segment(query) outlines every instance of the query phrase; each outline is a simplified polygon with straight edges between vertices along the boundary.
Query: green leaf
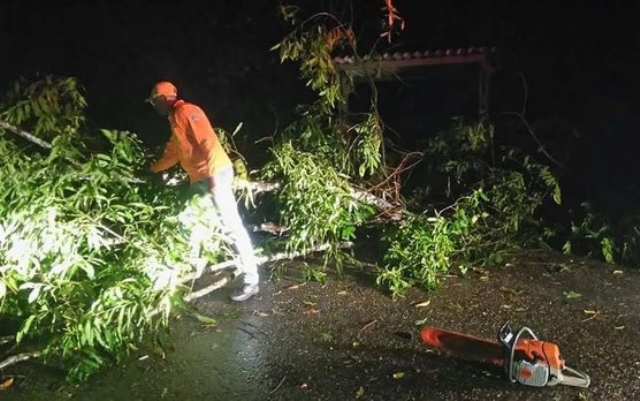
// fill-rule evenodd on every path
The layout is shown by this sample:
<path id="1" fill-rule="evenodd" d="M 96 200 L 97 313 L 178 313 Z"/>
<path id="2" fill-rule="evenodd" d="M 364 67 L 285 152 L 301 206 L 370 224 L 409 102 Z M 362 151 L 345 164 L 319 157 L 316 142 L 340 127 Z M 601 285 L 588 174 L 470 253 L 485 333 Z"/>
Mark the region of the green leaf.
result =
<path id="1" fill-rule="evenodd" d="M 30 330 L 37 317 L 36 315 L 31 315 L 25 320 L 17 334 L 16 338 L 16 342 L 19 344 L 22 340 L 22 339 L 26 334 L 30 334 Z"/>
<path id="2" fill-rule="evenodd" d="M 84 333 L 85 344 L 90 345 L 88 346 L 93 346 L 93 329 L 91 323 L 91 321 L 87 320 L 84 326 Z"/>
<path id="3" fill-rule="evenodd" d="M 213 325 L 217 324 L 217 320 L 214 318 L 195 312 L 192 312 L 193 316 L 197 318 L 200 322 L 206 325 Z"/>
<path id="4" fill-rule="evenodd" d="M 86 273 L 89 279 L 94 279 L 95 277 L 95 271 L 93 265 L 90 263 L 83 263 L 82 266 L 82 268 Z"/>
<path id="5" fill-rule="evenodd" d="M 35 285 L 29 295 L 28 299 L 28 303 L 30 303 L 30 304 L 36 301 L 42 289 L 42 285 Z"/>

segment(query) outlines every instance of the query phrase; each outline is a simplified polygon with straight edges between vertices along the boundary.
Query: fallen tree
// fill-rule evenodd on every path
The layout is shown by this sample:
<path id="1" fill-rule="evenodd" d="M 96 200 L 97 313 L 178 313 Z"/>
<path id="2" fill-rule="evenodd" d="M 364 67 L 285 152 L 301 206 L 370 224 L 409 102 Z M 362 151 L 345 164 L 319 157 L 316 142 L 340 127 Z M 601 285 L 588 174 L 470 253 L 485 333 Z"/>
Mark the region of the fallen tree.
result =
<path id="1" fill-rule="evenodd" d="M 187 255 L 187 240 L 181 230 L 205 232 L 204 254 L 214 265 L 214 270 L 233 266 L 235 261 L 217 219 L 203 219 L 203 211 L 188 199 L 182 185 L 168 187 L 159 179 L 144 173 L 148 157 L 133 133 L 103 130 L 97 134 L 85 132 L 82 116 L 58 115 L 54 125 L 58 135 L 44 135 L 41 121 L 54 113 L 36 92 L 41 89 L 56 94 L 56 88 L 69 88 L 69 80 L 48 80 L 50 86 L 25 82 L 9 98 L 21 106 L 3 104 L 0 110 L 0 154 L 4 162 L 0 167 L 0 321 L 18 321 L 17 329 L 6 345 L 13 344 L 11 353 L 1 363 L 5 367 L 34 358 L 62 362 L 69 370 L 69 378 L 84 379 L 108 360 L 123 358 L 132 345 L 155 333 L 167 323 L 179 299 L 192 300 L 220 287 L 224 281 L 194 293 L 188 283 L 198 279 L 202 272 L 193 273 Z M 298 257 L 319 251 L 337 251 L 344 248 L 344 241 L 353 238 L 353 231 L 318 231 L 307 239 L 292 246 L 290 233 L 300 227 L 290 227 L 286 221 L 257 225 L 257 230 L 271 231 L 283 244 L 262 257 L 264 262 Z M 366 201 L 385 208 L 393 205 L 349 186 L 346 180 L 325 187 L 325 194 L 345 199 L 351 212 L 366 206 Z M 251 197 L 264 192 L 279 192 L 289 185 L 286 180 L 275 183 L 239 181 L 236 190 Z M 42 344 L 39 351 L 20 351 L 26 342 Z M 84 112 L 81 107 L 67 110 L 71 114 Z M 72 94 L 80 106 L 85 102 L 77 94 Z M 40 127 L 39 134 L 28 132 L 34 127 Z M 343 220 L 341 230 L 353 224 Z M 40 146 L 40 152 L 28 144 Z"/>
<path id="2" fill-rule="evenodd" d="M 183 285 L 201 278 L 204 273 L 214 273 L 214 282 L 199 290 L 187 292 L 183 297 L 184 301 L 189 302 L 207 295 L 214 291 L 223 287 L 231 281 L 230 275 L 218 275 L 224 270 L 238 268 L 238 260 L 230 260 L 209 266 L 199 271 L 182 276 L 179 281 Z M 297 252 L 281 252 L 268 256 L 258 257 L 258 262 L 260 265 L 284 260 L 288 260 L 311 254 L 317 252 L 322 252 L 327 250 L 331 247 L 328 243 L 314 248 L 309 249 L 307 253 Z M 30 351 L 8 356 L 4 360 L 0 360 L 0 371 L 18 363 L 27 361 L 38 358 L 41 358 L 46 354 L 42 351 Z M 10 343 L 15 343 L 16 336 L 5 336 L 0 339 L 0 346 Z M 343 243 L 338 246 L 342 249 L 349 249 L 354 245 L 350 243 Z M 163 313 L 162 309 L 158 308 L 150 313 L 150 317 L 156 315 Z"/>
<path id="3" fill-rule="evenodd" d="M 401 205 L 395 204 L 365 191 L 351 187 L 349 191 L 352 197 L 359 202 L 375 207 L 382 213 L 389 214 L 390 219 L 399 219 L 402 212 Z M 233 188 L 237 191 L 249 191 L 251 195 L 273 192 L 281 188 L 283 184 L 276 182 L 264 182 L 240 180 L 236 180 Z M 0 127 L 21 137 L 34 144 L 48 150 L 52 148 L 52 144 L 40 139 L 33 134 L 0 119 Z M 277 233 L 270 231 L 269 224 L 262 224 L 253 231 L 263 231 Z M 137 178 L 130 179 L 130 183 L 144 183 L 144 181 Z M 177 185 L 183 181 L 179 179 L 169 182 L 169 185 Z M 282 230 L 278 233 L 281 234 Z"/>
<path id="4" fill-rule="evenodd" d="M 227 283 L 227 276 L 193 293 L 191 284 L 206 271 L 192 271 L 185 234 L 199 232 L 211 275 L 236 264 L 219 220 L 191 201 L 179 180 L 173 187 L 144 172 L 149 157 L 133 133 L 108 130 L 88 133 L 83 124 L 84 100 L 69 79 L 42 82 L 19 84 L 0 106 L 0 196 L 0 321 L 11 320 L 18 326 L 10 343 L 19 347 L 28 342 L 40 344 L 39 352 L 15 348 L 0 367 L 37 357 L 62 362 L 69 370 L 69 378 L 84 379 L 110 360 L 120 361 L 134 345 L 154 336 L 183 302 L 199 298 Z M 378 283 L 397 297 L 413 286 L 434 289 L 445 274 L 465 272 L 471 265 L 498 261 L 505 251 L 543 238 L 543 227 L 536 213 L 545 200 L 560 198 L 559 184 L 547 168 L 513 149 L 495 149 L 492 127 L 484 123 L 459 124 L 435 137 L 420 156 L 428 177 L 448 185 L 435 190 L 440 198 L 405 197 L 401 192 L 402 174 L 411 155 L 395 154 L 400 163 L 392 166 L 375 100 L 369 112 L 353 116 L 353 122 L 339 118 L 351 87 L 350 76 L 340 76 L 332 67 L 331 55 L 342 46 L 355 50 L 354 30 L 324 13 L 303 21 L 278 47 L 282 60 L 300 61 L 302 77 L 320 95 L 317 102 L 301 109 L 300 119 L 276 135 L 270 161 L 253 176 L 238 180 L 236 189 L 250 207 L 261 207 L 254 197 L 261 194 L 269 197 L 270 215 L 254 229 L 275 234 L 268 247 L 258 247 L 265 263 L 320 251 L 340 269 L 341 250 L 356 240 L 359 228 L 375 223 L 380 227 L 384 255 L 374 267 Z M 23 146 L 22 139 L 41 147 L 42 151 Z M 233 151 L 228 136 L 220 135 L 224 146 Z M 55 107 L 66 102 L 74 107 Z M 321 24 L 311 23 L 325 17 Z"/>
<path id="5" fill-rule="evenodd" d="M 69 370 L 70 378 L 84 379 L 108 360 L 121 360 L 133 344 L 139 343 L 165 326 L 180 300 L 194 300 L 224 285 L 227 277 L 193 293 L 190 284 L 204 272 L 194 272 L 186 259 L 188 245 L 179 227 L 205 232 L 204 252 L 215 270 L 234 266 L 233 254 L 217 220 L 200 218 L 205 214 L 185 196 L 182 185 L 167 187 L 162 180 L 143 174 L 148 157 L 132 133 L 101 130 L 98 136 L 85 133 L 79 118 L 63 117 L 73 125 L 57 125 L 61 133 L 50 141 L 34 141 L 27 125 L 18 129 L 1 109 L 0 156 L 5 162 L 0 167 L 0 320 L 18 320 L 13 352 L 1 363 L 4 367 L 33 358 L 61 361 Z M 236 189 L 248 198 L 268 192 L 278 209 L 272 224 L 259 224 L 260 230 L 269 229 L 278 240 L 263 257 L 265 262 L 322 251 L 338 260 L 345 243 L 355 240 L 357 228 L 374 220 L 390 223 L 382 239 L 387 248 L 378 281 L 398 296 L 414 284 L 432 288 L 452 267 L 463 272 L 466 264 L 506 247 L 513 235 L 540 203 L 544 191 L 528 197 L 522 174 L 511 176 L 492 172 L 479 187 L 449 206 L 429 214 L 408 211 L 396 191 L 387 192 L 385 185 L 396 182 L 400 170 L 394 166 L 389 174 L 381 159 L 380 126 L 370 116 L 356 124 L 348 143 L 340 143 L 344 130 L 332 124 L 328 114 L 307 118 L 287 129 L 272 149 L 273 159 L 258 175 L 259 181 L 239 181 Z M 27 341 L 42 344 L 40 351 L 23 351 L 18 348 Z M 21 145 L 16 135 L 43 148 L 41 152 Z M 101 143 L 101 151 L 92 150 L 84 140 Z M 521 208 L 514 209 L 507 200 L 518 197 Z M 458 130 L 459 140 L 466 144 L 465 130 Z M 184 209 L 197 218 L 185 221 Z M 486 145 L 489 131 L 479 131 Z M 502 242 L 487 247 L 498 237 Z M 351 152 L 360 146 L 366 148 L 361 152 Z"/>

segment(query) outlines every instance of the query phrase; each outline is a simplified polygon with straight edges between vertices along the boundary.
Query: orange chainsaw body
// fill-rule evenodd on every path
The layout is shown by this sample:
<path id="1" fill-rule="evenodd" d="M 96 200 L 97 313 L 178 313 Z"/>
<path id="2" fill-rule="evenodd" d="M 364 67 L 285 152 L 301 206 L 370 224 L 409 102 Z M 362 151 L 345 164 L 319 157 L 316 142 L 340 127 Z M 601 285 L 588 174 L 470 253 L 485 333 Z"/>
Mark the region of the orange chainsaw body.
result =
<path id="1" fill-rule="evenodd" d="M 541 386 L 561 384 L 583 387 L 587 387 L 591 381 L 588 376 L 571 368 L 567 367 L 560 353 L 559 347 L 554 343 L 539 340 L 529 328 L 523 328 L 515 335 L 506 323 L 499 332 L 499 342 L 491 341 L 465 334 L 432 327 L 426 327 L 421 330 L 421 338 L 423 342 L 431 347 L 455 353 L 470 359 L 486 362 L 504 368 L 507 376 L 511 381 L 533 386 Z M 520 337 L 523 332 L 530 333 L 530 338 Z"/>
<path id="2" fill-rule="evenodd" d="M 521 359 L 532 361 L 542 361 L 548 364 L 550 369 L 560 371 L 564 369 L 565 363 L 560 354 L 559 348 L 556 344 L 544 341 L 538 340 L 523 339 L 518 341 L 515 347 L 515 355 Z"/>

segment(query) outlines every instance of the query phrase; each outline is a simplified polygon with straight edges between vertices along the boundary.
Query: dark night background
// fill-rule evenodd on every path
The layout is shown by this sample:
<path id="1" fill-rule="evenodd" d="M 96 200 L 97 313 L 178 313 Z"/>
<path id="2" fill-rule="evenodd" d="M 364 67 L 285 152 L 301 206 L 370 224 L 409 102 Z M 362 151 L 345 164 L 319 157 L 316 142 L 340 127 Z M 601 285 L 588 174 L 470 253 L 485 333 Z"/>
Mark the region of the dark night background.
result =
<path id="1" fill-rule="evenodd" d="M 163 143 L 169 128 L 143 101 L 155 81 L 166 78 L 176 83 L 184 97 L 203 106 L 216 126 L 231 130 L 240 122 L 244 122 L 244 138 L 239 145 L 251 160 L 262 161 L 268 144 L 252 145 L 256 139 L 269 136 L 292 120 L 296 104 L 312 101 L 313 96 L 298 79 L 295 64 L 280 64 L 276 53 L 268 50 L 290 30 L 278 16 L 278 0 L 199 1 L 77 1 L 37 2 L 20 0 L 3 0 L 0 4 L 0 89 L 4 92 L 18 76 L 32 77 L 36 72 L 77 77 L 87 91 L 91 125 L 135 131 L 151 147 Z M 522 110 L 523 92 L 519 72 L 525 76 L 529 91 L 526 116 L 536 132 L 566 164 L 561 176 L 568 181 L 576 197 L 585 197 L 612 211 L 630 211 L 634 206 L 639 168 L 636 159 L 640 121 L 638 93 L 640 89 L 638 50 L 640 34 L 632 2 L 571 0 L 557 1 L 457 1 L 395 0 L 396 5 L 406 21 L 406 29 L 394 43 L 392 49 L 430 49 L 473 46 L 497 46 L 501 65 L 493 80 L 491 114 L 499 129 L 509 130 L 511 137 L 524 146 L 533 146 L 530 135 L 502 112 Z M 416 85 L 409 95 L 406 89 L 387 88 L 383 111 L 393 127 L 404 127 L 403 120 L 410 117 L 416 134 L 428 136 L 443 120 L 468 110 L 476 95 L 471 93 L 478 84 L 454 74 L 440 75 Z M 382 0 L 354 0 L 356 30 L 363 35 L 365 45 L 380 32 Z M 312 10 L 337 10 L 351 2 L 293 1 Z M 415 114 L 405 116 L 406 101 L 413 105 Z"/>

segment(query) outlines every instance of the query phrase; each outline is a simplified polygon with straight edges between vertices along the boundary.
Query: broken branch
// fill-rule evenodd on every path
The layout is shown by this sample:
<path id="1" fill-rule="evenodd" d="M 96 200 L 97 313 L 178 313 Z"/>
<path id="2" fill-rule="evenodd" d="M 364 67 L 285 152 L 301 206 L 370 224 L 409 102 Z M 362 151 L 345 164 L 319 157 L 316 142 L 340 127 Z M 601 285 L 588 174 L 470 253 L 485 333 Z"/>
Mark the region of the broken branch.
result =
<path id="1" fill-rule="evenodd" d="M 383 210 L 395 209 L 397 206 L 386 200 L 378 197 L 368 192 L 351 187 L 350 190 L 350 195 L 356 200 L 363 203 L 377 208 Z M 253 181 L 244 181 L 236 183 L 236 189 L 245 189 L 257 194 L 262 193 L 273 192 L 281 187 L 281 183 L 273 183 Z M 391 219 L 397 219 L 398 213 L 395 213 Z"/>
<path id="2" fill-rule="evenodd" d="M 52 148 L 51 144 L 38 138 L 34 135 L 19 128 L 5 121 L 0 120 L 0 128 L 3 128 L 43 148 L 48 149 Z"/>
<path id="3" fill-rule="evenodd" d="M 258 264 L 277 261 L 285 259 L 293 259 L 297 257 L 307 255 L 311 253 L 324 251 L 330 248 L 332 244 L 323 244 L 316 247 L 312 247 L 304 252 L 300 251 L 294 252 L 284 252 L 275 254 L 268 257 L 258 257 Z M 184 297 L 185 301 L 190 302 L 195 299 L 202 297 L 226 285 L 229 281 L 229 277 L 225 277 L 206 287 L 195 292 L 193 292 Z M 232 260 L 214 265 L 209 267 L 209 271 L 216 272 L 231 267 L 236 266 L 236 261 Z M 185 283 L 200 278 L 204 271 L 188 275 L 181 280 L 181 283 Z M 349 249 L 353 247 L 353 243 L 349 242 L 344 242 L 338 245 L 342 249 Z"/>
<path id="4" fill-rule="evenodd" d="M 200 298 L 218 289 L 223 287 L 230 281 L 229 277 L 223 277 L 223 278 L 204 288 L 197 291 L 193 292 L 183 298 L 186 302 L 190 302 L 195 299 Z"/>
<path id="5" fill-rule="evenodd" d="M 38 358 L 42 356 L 42 351 L 36 351 L 32 352 L 28 352 L 11 356 L 0 362 L 0 371 L 8 367 L 17 363 L 29 360 L 34 358 Z"/>
<path id="6" fill-rule="evenodd" d="M 0 337 L 0 345 L 2 345 L 15 341 L 16 336 L 4 336 Z"/>
<path id="7" fill-rule="evenodd" d="M 396 208 L 396 205 L 365 191 L 352 188 L 350 190 L 351 196 L 358 201 L 375 207 L 384 211 Z M 246 189 L 256 194 L 269 192 L 273 192 L 281 187 L 281 183 L 275 183 L 248 181 L 240 181 L 235 184 L 235 189 Z M 51 144 L 38 138 L 34 135 L 0 119 L 0 127 L 14 133 L 43 148 L 48 149 L 52 148 Z M 136 183 L 144 183 L 144 180 L 134 178 L 129 182 Z M 399 219 L 399 213 L 393 213 L 391 218 L 395 220 Z M 171 183 L 175 186 L 175 181 Z"/>

